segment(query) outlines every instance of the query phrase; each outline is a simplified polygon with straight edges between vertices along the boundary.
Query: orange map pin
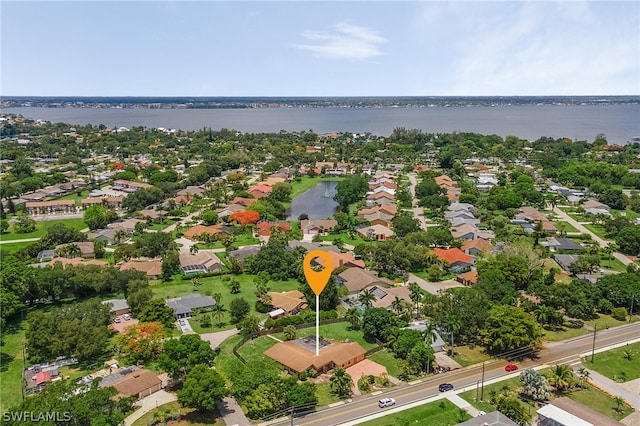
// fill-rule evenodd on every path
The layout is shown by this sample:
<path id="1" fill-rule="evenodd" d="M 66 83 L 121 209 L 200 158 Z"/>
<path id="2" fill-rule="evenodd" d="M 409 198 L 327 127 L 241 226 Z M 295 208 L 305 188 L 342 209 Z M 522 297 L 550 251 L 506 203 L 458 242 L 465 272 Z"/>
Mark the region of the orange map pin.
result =
<path id="1" fill-rule="evenodd" d="M 318 297 L 328 283 L 332 270 L 332 260 L 330 256 L 327 252 L 319 250 L 314 250 L 306 254 L 304 259 L 303 266 L 304 273 L 308 283 L 311 288 Z M 322 258 L 325 263 L 323 271 L 315 271 L 312 269 L 311 262 L 316 257 Z"/>

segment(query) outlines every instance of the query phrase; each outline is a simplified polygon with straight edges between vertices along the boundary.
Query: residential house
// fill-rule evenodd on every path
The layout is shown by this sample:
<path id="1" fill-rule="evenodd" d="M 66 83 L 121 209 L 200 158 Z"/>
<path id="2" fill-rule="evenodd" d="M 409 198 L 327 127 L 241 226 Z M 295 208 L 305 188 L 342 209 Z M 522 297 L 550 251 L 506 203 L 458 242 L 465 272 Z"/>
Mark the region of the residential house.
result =
<path id="1" fill-rule="evenodd" d="M 56 257 L 49 261 L 48 266 L 55 266 L 58 262 L 63 268 L 67 266 L 85 266 L 92 265 L 104 267 L 109 266 L 108 262 L 100 260 L 94 259 L 88 261 L 84 261 L 84 259 L 80 257 L 68 258 Z"/>
<path id="2" fill-rule="evenodd" d="M 380 184 L 376 184 L 374 188 L 369 190 L 367 193 L 369 195 L 373 195 L 378 194 L 384 192 L 389 194 L 395 196 L 396 190 L 387 186 Z"/>
<path id="3" fill-rule="evenodd" d="M 271 193 L 272 189 L 270 186 L 264 185 L 259 185 L 249 188 L 248 193 L 252 195 L 255 199 L 258 199 L 263 198 L 267 196 Z"/>
<path id="4" fill-rule="evenodd" d="M 434 178 L 436 184 L 441 187 L 452 187 L 457 186 L 457 181 L 453 180 L 448 176 L 444 175 L 441 175 Z"/>
<path id="5" fill-rule="evenodd" d="M 457 216 L 459 217 L 454 217 L 450 219 L 449 220 L 451 224 L 452 227 L 457 228 L 462 226 L 463 225 L 470 225 L 474 227 L 476 227 L 481 223 L 481 219 L 468 219 L 461 217 Z"/>
<path id="6" fill-rule="evenodd" d="M 536 424 L 541 426 L 545 425 L 562 426 L 619 426 L 624 424 L 567 397 L 561 397 L 555 399 L 548 404 L 538 409 L 537 412 Z"/>
<path id="7" fill-rule="evenodd" d="M 207 189 L 203 186 L 187 186 L 187 187 L 178 191 L 177 194 L 179 196 L 196 196 L 203 197 Z"/>
<path id="8" fill-rule="evenodd" d="M 280 229 L 284 233 L 291 231 L 291 225 L 287 222 L 268 222 L 264 221 L 262 222 L 258 222 L 256 230 L 257 236 L 262 237 L 267 237 L 271 235 L 271 229 L 275 227 Z"/>
<path id="9" fill-rule="evenodd" d="M 101 229 L 90 232 L 87 236 L 90 240 L 101 241 L 108 245 L 112 245 L 116 243 L 115 235 L 117 231 L 113 229 Z"/>
<path id="10" fill-rule="evenodd" d="M 137 191 L 138 189 L 142 189 L 151 188 L 152 185 L 144 183 L 130 181 L 124 180 L 115 180 L 113 184 L 113 189 L 119 191 L 130 193 Z"/>
<path id="11" fill-rule="evenodd" d="M 135 231 L 135 227 L 137 223 L 142 223 L 146 224 L 146 221 L 138 219 L 131 218 L 114 222 L 108 224 L 107 229 L 122 230 L 129 234 L 133 234 Z"/>
<path id="12" fill-rule="evenodd" d="M 220 259 L 213 252 L 201 250 L 195 254 L 192 254 L 188 252 L 180 252 L 179 256 L 180 262 L 180 267 L 186 275 L 220 271 L 224 270 L 224 265 Z"/>
<path id="13" fill-rule="evenodd" d="M 600 215 L 605 216 L 610 218 L 613 216 L 612 215 L 608 209 L 602 208 L 585 208 L 585 213 L 593 215 Z"/>
<path id="14" fill-rule="evenodd" d="M 59 213 L 77 213 L 77 208 L 74 200 L 54 200 L 52 201 L 45 201 L 27 202 L 25 203 L 26 213 L 30 215 L 43 215 Z"/>
<path id="15" fill-rule="evenodd" d="M 585 201 L 581 205 L 585 210 L 590 209 L 603 209 L 608 211 L 610 208 L 609 206 L 596 200 L 590 199 Z"/>
<path id="16" fill-rule="evenodd" d="M 579 255 L 558 254 L 554 256 L 554 259 L 559 266 L 565 271 L 570 271 L 570 269 L 571 265 L 579 259 Z"/>
<path id="17" fill-rule="evenodd" d="M 373 294 L 375 298 L 372 302 L 372 307 L 377 308 L 383 308 L 389 310 L 393 310 L 393 303 L 396 299 L 396 297 L 408 304 L 412 305 L 413 303 L 410 296 L 411 292 L 409 288 L 405 286 L 397 287 L 385 287 L 374 285 L 369 287 L 362 291 L 368 290 Z"/>
<path id="18" fill-rule="evenodd" d="M 244 261 L 245 258 L 251 255 L 256 255 L 260 250 L 262 246 L 256 245 L 252 245 L 248 246 L 244 246 L 236 250 L 230 251 L 227 253 L 229 258 L 233 257 L 240 261 Z"/>
<path id="19" fill-rule="evenodd" d="M 139 211 L 139 216 L 145 219 L 150 219 L 154 221 L 160 221 L 166 216 L 168 212 L 164 210 L 150 209 L 144 209 Z"/>
<path id="20" fill-rule="evenodd" d="M 434 339 L 432 341 L 431 346 L 435 353 L 442 352 L 444 351 L 445 342 L 437 331 L 436 329 L 432 331 Z M 408 326 L 403 328 L 410 329 L 419 331 L 424 334 L 428 326 L 428 321 L 417 321 L 415 322 L 411 322 Z"/>
<path id="21" fill-rule="evenodd" d="M 367 195 L 366 200 L 369 205 L 378 204 L 378 205 L 385 204 L 395 204 L 395 196 L 385 191 L 383 191 L 376 193 Z"/>
<path id="22" fill-rule="evenodd" d="M 368 215 L 371 215 L 377 213 L 383 213 L 388 215 L 392 217 L 397 214 L 397 206 L 394 204 L 385 204 L 381 205 L 376 205 L 372 207 L 362 209 L 357 213 L 358 217 L 363 218 Z"/>
<path id="23" fill-rule="evenodd" d="M 465 203 L 455 202 L 453 203 L 452 203 L 448 206 L 447 210 L 453 212 L 459 211 L 472 212 L 476 210 L 475 206 L 469 203 Z"/>
<path id="24" fill-rule="evenodd" d="M 156 373 L 149 370 L 141 369 L 137 369 L 119 380 L 111 384 L 118 392 L 118 397 L 128 397 L 133 396 L 137 399 L 141 399 L 154 393 L 159 391 L 162 386 L 162 382 Z"/>
<path id="25" fill-rule="evenodd" d="M 548 246 L 551 251 L 559 252 L 570 251 L 584 251 L 584 247 L 570 239 L 566 238 L 552 237 L 548 237 L 542 245 Z"/>
<path id="26" fill-rule="evenodd" d="M 309 337 L 292 341 L 278 343 L 264 352 L 265 355 L 273 359 L 284 366 L 289 371 L 297 374 L 312 369 L 316 370 L 319 373 L 325 373 L 337 367 L 341 367 L 346 368 L 356 364 L 365 358 L 366 352 L 358 343 L 354 342 L 342 343 L 344 342 L 331 342 L 321 339 L 318 357 L 315 353 L 315 339 L 313 335 Z"/>
<path id="27" fill-rule="evenodd" d="M 484 414 L 480 416 L 474 417 L 469 420 L 465 421 L 461 423 L 457 423 L 457 426 L 489 426 L 487 425 L 496 426 L 518 426 L 518 423 L 514 422 L 508 417 L 499 411 L 493 411 Z"/>
<path id="28" fill-rule="evenodd" d="M 365 264 L 364 261 L 355 259 L 352 253 L 345 253 L 332 251 L 328 251 L 327 253 L 331 259 L 332 267 L 332 271 L 337 269 L 341 267 L 353 267 L 364 268 Z M 325 261 L 323 257 L 318 257 L 312 260 L 312 265 L 327 266 Z"/>
<path id="29" fill-rule="evenodd" d="M 482 255 L 486 253 L 490 253 L 494 246 L 488 241 L 484 239 L 476 239 L 474 240 L 469 240 L 464 242 L 461 248 L 466 254 L 473 256 L 478 256 Z"/>
<path id="30" fill-rule="evenodd" d="M 466 286 L 476 285 L 478 279 L 478 275 L 477 271 L 467 271 L 456 276 L 455 280 Z"/>
<path id="31" fill-rule="evenodd" d="M 58 245 L 55 247 L 56 253 L 60 253 L 60 250 L 67 246 L 73 245 L 77 246 L 80 250 L 80 256 L 83 258 L 95 258 L 94 246 L 94 242 L 74 242 L 72 243 L 67 243 Z"/>
<path id="32" fill-rule="evenodd" d="M 282 292 L 271 292 L 267 293 L 271 296 L 271 304 L 274 308 L 272 318 L 276 318 L 282 316 L 294 315 L 308 307 L 308 304 L 303 293 L 297 290 Z"/>
<path id="33" fill-rule="evenodd" d="M 123 199 L 123 197 L 96 197 L 94 198 L 90 198 L 82 199 L 81 202 L 82 209 L 85 210 L 89 207 L 95 205 L 105 205 L 110 208 L 116 209 L 117 208 L 121 208 Z"/>
<path id="34" fill-rule="evenodd" d="M 328 233 L 332 230 L 337 226 L 337 221 L 332 219 L 326 219 L 322 220 L 300 220 L 300 227 L 303 235 L 323 235 Z"/>
<path id="35" fill-rule="evenodd" d="M 198 241 L 203 239 L 203 235 L 208 234 L 214 239 L 219 239 L 225 236 L 230 234 L 229 230 L 225 227 L 221 225 L 195 225 L 184 233 L 182 237 L 189 239 L 193 241 Z"/>
<path id="36" fill-rule="evenodd" d="M 195 294 L 189 294 L 184 296 L 175 298 L 167 299 L 166 304 L 174 310 L 174 315 L 175 319 L 188 318 L 192 316 L 193 310 L 198 309 L 208 309 L 213 307 L 216 305 L 216 301 L 210 296 Z"/>
<path id="37" fill-rule="evenodd" d="M 392 228 L 392 222 L 393 216 L 380 211 L 363 216 L 363 219 L 368 221 L 370 225 L 380 225 L 384 226 L 388 228 Z"/>
<path id="38" fill-rule="evenodd" d="M 110 313 L 115 316 L 126 314 L 130 312 L 130 309 L 126 300 L 127 299 L 112 299 L 101 302 L 106 305 L 110 305 Z"/>
<path id="39" fill-rule="evenodd" d="M 473 240 L 477 238 L 478 229 L 474 226 L 469 224 L 464 224 L 451 231 L 453 238 L 465 241 L 469 240 Z"/>
<path id="40" fill-rule="evenodd" d="M 475 257 L 468 255 L 461 250 L 457 248 L 444 249 L 438 248 L 434 248 L 433 251 L 439 261 L 445 264 L 448 270 L 452 272 L 457 273 L 468 271 L 475 263 Z"/>
<path id="41" fill-rule="evenodd" d="M 372 271 L 366 270 L 359 267 L 350 267 L 336 276 L 337 283 L 343 285 L 351 294 L 358 293 L 366 288 L 374 285 L 379 286 L 390 287 L 394 285 L 392 281 L 386 278 L 378 277 L 377 273 Z"/>
<path id="42" fill-rule="evenodd" d="M 363 226 L 356 228 L 356 231 L 362 238 L 370 240 L 385 240 L 394 236 L 396 234 L 391 229 L 385 226 L 378 224 L 374 225 L 368 226 Z"/>
<path id="43" fill-rule="evenodd" d="M 249 206 L 257 200 L 252 198 L 238 197 L 236 197 L 232 200 L 231 200 L 230 204 L 237 204 L 245 207 L 245 208 Z"/>
<path id="44" fill-rule="evenodd" d="M 374 182 L 370 181 L 369 182 L 369 191 L 373 191 L 380 187 L 385 187 L 389 189 L 391 189 L 395 191 L 397 188 L 397 184 L 390 179 L 385 178 Z"/>
<path id="45" fill-rule="evenodd" d="M 144 272 L 149 279 L 158 279 L 162 274 L 162 261 L 158 259 L 152 259 L 154 260 L 142 261 L 130 261 L 122 263 L 119 267 L 120 270 L 135 270 L 139 271 Z"/>
<path id="46" fill-rule="evenodd" d="M 243 211 L 247 208 L 246 207 L 240 204 L 231 204 L 227 206 L 216 210 L 217 213 L 219 218 L 225 218 L 237 212 Z"/>

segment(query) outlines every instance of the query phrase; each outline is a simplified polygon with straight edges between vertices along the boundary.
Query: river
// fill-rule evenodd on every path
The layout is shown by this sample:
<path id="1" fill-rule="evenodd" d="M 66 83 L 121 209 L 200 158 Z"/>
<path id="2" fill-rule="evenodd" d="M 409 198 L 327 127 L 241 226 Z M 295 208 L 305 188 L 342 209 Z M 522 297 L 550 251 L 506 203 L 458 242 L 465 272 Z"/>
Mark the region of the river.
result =
<path id="1" fill-rule="evenodd" d="M 302 214 L 307 214 L 310 219 L 323 219 L 330 218 L 336 211 L 338 203 L 333 200 L 333 197 L 336 193 L 337 181 L 321 181 L 317 185 L 293 198 L 290 207 L 287 212 L 287 219 L 296 220 Z"/>
<path id="2" fill-rule="evenodd" d="M 32 107 L 4 108 L 1 112 L 19 114 L 29 118 L 80 125 L 90 124 L 95 125 L 103 124 L 110 128 L 142 126 L 150 128 L 160 127 L 173 129 L 192 130 L 207 128 L 218 130 L 223 128 L 252 133 L 268 133 L 284 131 L 313 131 L 319 133 L 342 132 L 364 133 L 368 132 L 379 136 L 389 136 L 395 127 L 422 130 L 429 133 L 474 132 L 484 134 L 494 134 L 504 137 L 510 135 L 533 141 L 543 136 L 593 141 L 598 134 L 603 133 L 610 144 L 624 144 L 632 138 L 640 135 L 640 104 L 585 105 L 519 105 L 434 107 L 368 108 L 269 108 L 247 109 L 186 109 L 102 108 L 54 108 Z"/>

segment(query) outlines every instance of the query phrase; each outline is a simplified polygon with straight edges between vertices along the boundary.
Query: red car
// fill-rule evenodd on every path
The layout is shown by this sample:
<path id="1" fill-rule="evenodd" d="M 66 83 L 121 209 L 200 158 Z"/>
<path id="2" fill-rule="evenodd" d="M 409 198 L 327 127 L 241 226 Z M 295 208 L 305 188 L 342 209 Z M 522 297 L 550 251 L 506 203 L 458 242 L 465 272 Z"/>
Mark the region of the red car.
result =
<path id="1" fill-rule="evenodd" d="M 510 372 L 512 372 L 518 370 L 518 366 L 514 364 L 509 364 L 505 366 L 505 371 Z"/>

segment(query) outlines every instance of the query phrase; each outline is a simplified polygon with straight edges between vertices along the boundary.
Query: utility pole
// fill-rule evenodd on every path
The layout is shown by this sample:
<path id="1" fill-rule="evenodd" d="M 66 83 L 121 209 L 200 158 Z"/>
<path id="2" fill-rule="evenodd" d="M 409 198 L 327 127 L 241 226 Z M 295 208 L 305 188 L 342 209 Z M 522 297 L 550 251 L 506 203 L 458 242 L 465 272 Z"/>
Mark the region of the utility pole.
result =
<path id="1" fill-rule="evenodd" d="M 634 296 L 636 295 L 632 294 L 631 297 L 631 304 L 629 312 L 629 321 L 627 322 L 631 323 L 633 315 L 633 310 Z"/>
<path id="2" fill-rule="evenodd" d="M 483 361 L 482 368 L 482 382 L 480 399 L 482 402 L 483 398 L 484 387 L 485 371 L 485 361 Z"/>
<path id="3" fill-rule="evenodd" d="M 597 327 L 597 323 L 598 322 L 594 323 L 593 341 L 592 350 L 592 355 L 591 362 L 593 365 L 595 354 L 595 349 L 596 335 Z"/>

